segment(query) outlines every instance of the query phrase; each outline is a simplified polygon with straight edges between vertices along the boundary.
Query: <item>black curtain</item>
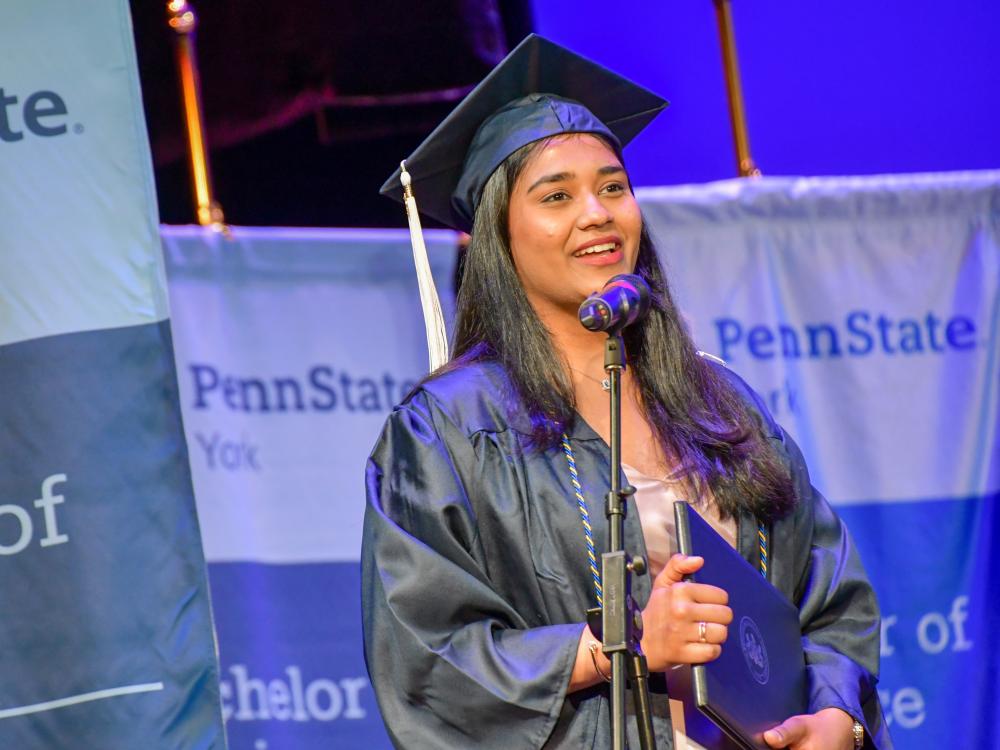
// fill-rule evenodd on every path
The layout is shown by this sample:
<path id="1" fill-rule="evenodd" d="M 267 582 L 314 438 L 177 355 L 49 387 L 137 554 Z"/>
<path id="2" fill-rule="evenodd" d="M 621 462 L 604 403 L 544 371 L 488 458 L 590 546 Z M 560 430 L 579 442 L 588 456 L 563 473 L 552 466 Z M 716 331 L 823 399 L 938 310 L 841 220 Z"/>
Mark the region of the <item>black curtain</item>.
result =
<path id="1" fill-rule="evenodd" d="M 195 0 L 199 70 L 216 194 L 230 223 L 253 225 L 348 226 L 403 226 L 402 209 L 377 194 L 378 186 L 471 87 L 531 29 L 528 0 L 440 0 L 436 2 L 407 3 L 384 0 L 298 0 L 284 4 L 234 0 Z M 133 0 L 132 8 L 147 122 L 154 155 L 161 220 L 169 224 L 194 222 L 172 31 L 166 24 L 165 3 Z"/>

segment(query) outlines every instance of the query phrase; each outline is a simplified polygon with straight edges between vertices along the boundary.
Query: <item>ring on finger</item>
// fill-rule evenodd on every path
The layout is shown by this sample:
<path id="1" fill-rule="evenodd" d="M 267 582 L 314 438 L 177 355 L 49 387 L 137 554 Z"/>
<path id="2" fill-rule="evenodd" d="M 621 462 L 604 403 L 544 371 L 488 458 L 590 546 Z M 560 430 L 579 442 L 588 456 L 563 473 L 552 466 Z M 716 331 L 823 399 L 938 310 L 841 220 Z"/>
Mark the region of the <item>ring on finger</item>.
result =
<path id="1" fill-rule="evenodd" d="M 704 621 L 700 621 L 698 624 L 698 630 L 699 642 L 703 643 L 707 643 L 707 623 Z"/>

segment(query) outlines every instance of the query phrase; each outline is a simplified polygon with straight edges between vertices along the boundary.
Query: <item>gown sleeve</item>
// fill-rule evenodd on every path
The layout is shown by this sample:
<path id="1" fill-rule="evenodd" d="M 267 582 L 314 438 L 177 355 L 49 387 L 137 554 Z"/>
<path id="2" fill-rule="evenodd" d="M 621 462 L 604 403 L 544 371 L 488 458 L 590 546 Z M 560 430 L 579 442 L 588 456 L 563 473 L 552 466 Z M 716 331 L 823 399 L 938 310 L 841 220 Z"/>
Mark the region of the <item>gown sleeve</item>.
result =
<path id="1" fill-rule="evenodd" d="M 367 503 L 362 546 L 362 604 L 365 658 L 385 725 L 396 748 L 540 747 L 552 731 L 562 708 L 583 624 L 532 625 L 499 594 L 490 577 L 503 561 L 487 560 L 477 527 L 475 507 L 490 500 L 476 493 L 482 483 L 474 440 L 435 403 L 433 396 L 422 391 L 392 413 L 369 460 L 366 472 Z M 524 540 L 510 539 L 509 544 L 523 544 Z"/>
<path id="2" fill-rule="evenodd" d="M 876 598 L 848 530 L 827 501 L 811 484 L 802 454 L 791 438 L 783 433 L 783 438 L 790 457 L 799 503 L 791 531 L 802 570 L 795 585 L 795 599 L 798 607 L 809 687 L 809 711 L 813 712 L 830 707 L 841 708 L 863 724 L 866 731 L 866 747 L 888 750 L 893 746 L 885 724 L 876 686 L 879 667 L 880 615 Z"/>

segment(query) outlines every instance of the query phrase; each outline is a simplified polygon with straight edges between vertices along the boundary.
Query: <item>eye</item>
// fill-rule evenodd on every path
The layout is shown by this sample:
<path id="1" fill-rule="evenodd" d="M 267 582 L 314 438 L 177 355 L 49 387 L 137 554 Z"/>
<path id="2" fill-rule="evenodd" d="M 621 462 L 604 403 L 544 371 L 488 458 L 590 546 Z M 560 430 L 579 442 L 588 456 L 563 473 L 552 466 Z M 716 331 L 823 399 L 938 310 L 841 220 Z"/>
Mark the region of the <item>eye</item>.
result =
<path id="1" fill-rule="evenodd" d="M 601 192 L 610 193 L 617 193 L 626 192 L 628 189 L 626 183 L 619 181 L 614 182 L 610 183 L 603 188 Z"/>
<path id="2" fill-rule="evenodd" d="M 543 203 L 558 202 L 570 199 L 570 195 L 564 190 L 559 190 L 545 196 L 542 200 Z"/>

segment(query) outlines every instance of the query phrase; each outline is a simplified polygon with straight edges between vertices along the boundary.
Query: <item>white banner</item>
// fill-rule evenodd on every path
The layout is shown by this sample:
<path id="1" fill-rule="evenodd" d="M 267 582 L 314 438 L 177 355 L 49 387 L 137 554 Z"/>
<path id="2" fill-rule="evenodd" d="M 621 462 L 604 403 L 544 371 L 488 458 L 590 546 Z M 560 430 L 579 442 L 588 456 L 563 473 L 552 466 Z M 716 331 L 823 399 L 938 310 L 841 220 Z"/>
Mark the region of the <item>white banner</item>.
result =
<path id="1" fill-rule="evenodd" d="M 674 288 L 700 347 L 724 359 L 766 397 L 775 415 L 803 447 L 815 482 L 836 503 L 974 497 L 1000 489 L 1000 464 L 988 451 L 997 447 L 998 391 L 1000 387 L 1000 240 L 997 211 L 1000 206 L 999 172 L 895 177 L 741 180 L 701 186 L 641 190 L 639 196 Z"/>
<path id="2" fill-rule="evenodd" d="M 83 4 L 69 0 L 34 0 L 5 3 L 0 31 L 0 257 L 0 344 L 57 334 L 156 322 L 168 317 L 161 256 L 156 252 L 158 237 L 155 193 L 127 3 L 117 0 Z M 49 263 L 37 263 L 39 252 L 44 252 Z M 59 294 L 29 293 L 58 288 Z"/>
<path id="3" fill-rule="evenodd" d="M 994 634 L 1000 623 L 992 592 L 1000 567 L 994 536 L 1000 483 L 1000 172 L 980 173 L 847 178 L 733 180 L 709 185 L 641 190 L 640 200 L 681 306 L 702 349 L 722 357 L 765 397 L 776 417 L 803 447 L 814 484 L 836 504 L 859 545 L 882 606 L 882 678 L 878 687 L 897 748 L 1000 747 L 1000 724 L 990 698 L 996 687 Z"/>
<path id="4" fill-rule="evenodd" d="M 391 231 L 234 228 L 234 241 L 198 228 L 164 228 L 163 238 L 170 278 L 182 404 L 206 552 L 209 561 L 308 562 L 358 561 L 364 505 L 363 466 L 389 411 L 427 371 L 426 345 L 407 232 Z M 426 232 L 428 251 L 448 317 L 457 237 L 448 231 Z"/>
<path id="5" fill-rule="evenodd" d="M 152 176 L 128 6 L 125 0 L 5 2 L 0 29 L 0 399 L 0 584 L 5 596 L 0 638 L 4 680 L 0 692 L 0 747 L 33 750 L 83 747 L 110 750 L 225 747 L 217 658 L 206 575 L 178 401 Z"/>

